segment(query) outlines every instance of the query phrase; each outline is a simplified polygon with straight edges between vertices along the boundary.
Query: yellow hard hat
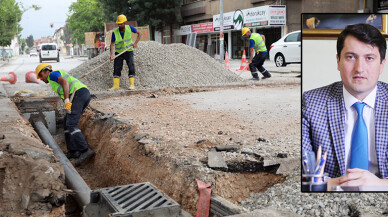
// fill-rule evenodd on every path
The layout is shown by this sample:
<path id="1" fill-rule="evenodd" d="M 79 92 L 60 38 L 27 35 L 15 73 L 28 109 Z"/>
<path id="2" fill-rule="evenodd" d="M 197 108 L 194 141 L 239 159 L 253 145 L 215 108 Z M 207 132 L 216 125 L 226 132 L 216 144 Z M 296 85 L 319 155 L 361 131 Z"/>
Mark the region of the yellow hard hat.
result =
<path id="1" fill-rule="evenodd" d="M 48 67 L 51 71 L 52 70 L 52 66 L 46 63 L 43 63 L 39 64 L 36 68 L 36 70 L 35 70 L 37 74 L 37 78 L 39 79 L 40 78 L 39 73 L 44 69 Z"/>
<path id="2" fill-rule="evenodd" d="M 119 15 L 116 22 L 117 24 L 121 24 L 125 22 L 126 20 L 127 22 L 127 20 L 126 16 L 122 14 L 123 15 Z"/>
<path id="3" fill-rule="evenodd" d="M 250 32 L 250 29 L 246 27 L 245 26 L 242 30 L 242 36 L 244 36 L 249 30 Z"/>

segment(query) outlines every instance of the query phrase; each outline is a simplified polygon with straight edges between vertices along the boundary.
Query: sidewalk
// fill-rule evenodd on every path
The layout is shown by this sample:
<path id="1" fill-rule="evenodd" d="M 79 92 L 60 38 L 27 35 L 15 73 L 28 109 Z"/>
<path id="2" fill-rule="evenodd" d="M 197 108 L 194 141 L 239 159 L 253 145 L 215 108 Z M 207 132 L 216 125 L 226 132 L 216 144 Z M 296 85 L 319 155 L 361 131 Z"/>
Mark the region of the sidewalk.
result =
<path id="1" fill-rule="evenodd" d="M 301 71 L 301 65 L 300 63 L 292 64 L 288 64 L 287 66 L 283 67 L 276 67 L 275 62 L 268 60 L 266 60 L 263 66 L 265 68 L 271 73 L 300 73 Z M 240 68 L 241 64 L 241 60 L 239 59 L 235 59 L 237 60 L 230 60 L 230 66 L 232 71 L 234 71 Z M 249 66 L 248 69 L 249 71 Z"/>

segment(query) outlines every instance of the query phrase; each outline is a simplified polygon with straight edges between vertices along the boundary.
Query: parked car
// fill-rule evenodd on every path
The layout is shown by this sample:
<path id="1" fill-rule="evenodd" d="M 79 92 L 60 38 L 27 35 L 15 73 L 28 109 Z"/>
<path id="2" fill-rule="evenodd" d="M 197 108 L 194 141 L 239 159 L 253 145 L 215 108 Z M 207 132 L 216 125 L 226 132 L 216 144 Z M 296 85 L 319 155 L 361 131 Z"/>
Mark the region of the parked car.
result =
<path id="1" fill-rule="evenodd" d="M 271 45 L 270 48 L 269 54 L 270 56 L 270 60 L 275 62 L 276 67 L 286 66 L 287 64 L 294 63 L 301 63 L 301 31 L 299 30 L 300 31 L 295 31 L 288 34 L 283 37 Z"/>
<path id="2" fill-rule="evenodd" d="M 58 49 L 57 45 L 54 43 L 45 43 L 40 45 L 40 53 L 39 51 L 40 62 L 44 61 L 45 60 L 55 60 L 58 62 L 60 61 L 59 54 L 60 49 Z"/>
<path id="3" fill-rule="evenodd" d="M 33 56 L 38 56 L 38 54 L 36 50 L 31 50 L 29 53 L 30 57 Z"/>

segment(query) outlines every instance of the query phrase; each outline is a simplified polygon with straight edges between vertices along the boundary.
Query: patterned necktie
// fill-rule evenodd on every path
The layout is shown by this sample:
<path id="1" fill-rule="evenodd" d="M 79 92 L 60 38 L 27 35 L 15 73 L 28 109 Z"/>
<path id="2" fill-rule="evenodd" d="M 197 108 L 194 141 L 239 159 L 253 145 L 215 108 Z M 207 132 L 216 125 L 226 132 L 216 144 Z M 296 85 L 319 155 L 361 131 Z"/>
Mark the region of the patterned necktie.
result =
<path id="1" fill-rule="evenodd" d="M 363 118 L 363 112 L 364 106 L 367 104 L 358 102 L 353 104 L 353 106 L 356 110 L 358 114 L 358 117 L 355 123 L 352 135 L 351 143 L 350 162 L 350 168 L 358 168 L 368 170 L 369 166 L 368 156 L 368 134 L 366 125 Z"/>

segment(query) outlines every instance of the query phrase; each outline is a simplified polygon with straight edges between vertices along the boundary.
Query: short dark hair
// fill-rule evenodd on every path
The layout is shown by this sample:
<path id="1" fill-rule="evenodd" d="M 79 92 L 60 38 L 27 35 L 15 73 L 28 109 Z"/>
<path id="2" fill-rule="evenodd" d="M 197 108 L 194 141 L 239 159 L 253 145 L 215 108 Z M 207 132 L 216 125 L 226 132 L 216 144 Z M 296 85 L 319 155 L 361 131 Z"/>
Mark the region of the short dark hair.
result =
<path id="1" fill-rule="evenodd" d="M 344 42 L 347 36 L 351 35 L 355 37 L 359 40 L 365 43 L 369 44 L 373 46 L 377 46 L 379 50 L 380 56 L 380 62 L 382 62 L 385 58 L 386 53 L 387 45 L 386 41 L 384 37 L 377 28 L 369 24 L 362 23 L 358 23 L 360 24 L 349 25 L 341 32 L 337 40 L 337 52 L 338 58 L 340 58 L 341 52 L 344 46 Z"/>

